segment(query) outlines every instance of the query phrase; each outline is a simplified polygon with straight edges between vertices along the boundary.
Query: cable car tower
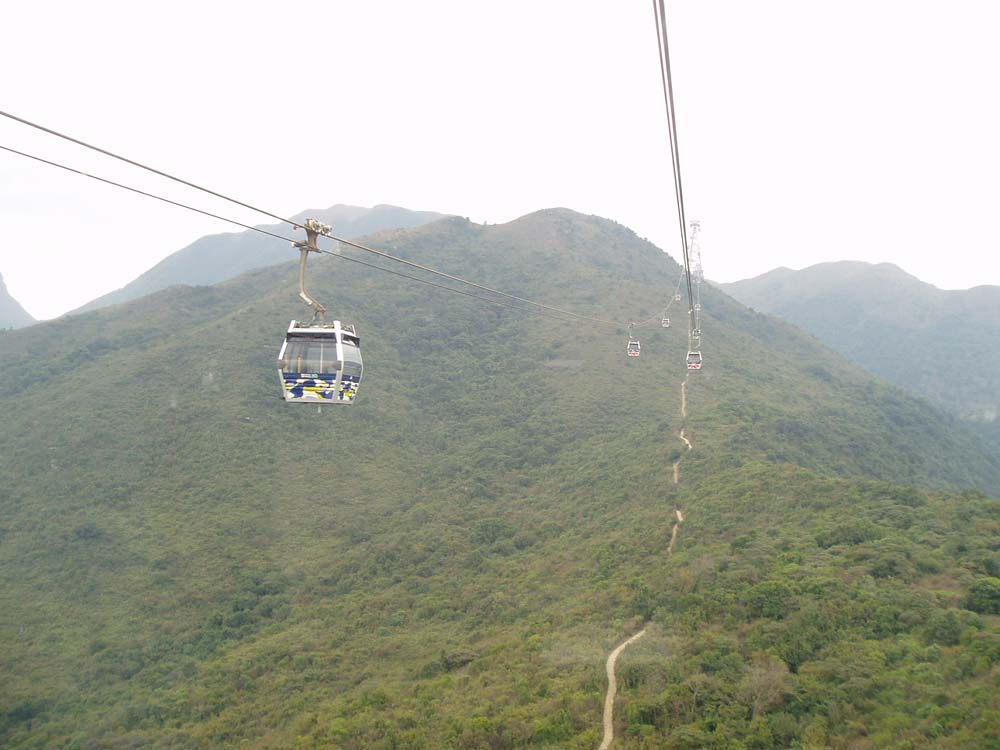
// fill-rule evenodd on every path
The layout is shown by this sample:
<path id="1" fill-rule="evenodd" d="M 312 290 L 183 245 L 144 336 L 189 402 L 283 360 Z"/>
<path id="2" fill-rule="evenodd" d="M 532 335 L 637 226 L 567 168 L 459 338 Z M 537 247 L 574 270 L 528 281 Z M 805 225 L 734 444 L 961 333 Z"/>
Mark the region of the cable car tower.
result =
<path id="1" fill-rule="evenodd" d="M 338 319 L 329 324 L 325 320 L 326 308 L 306 291 L 306 269 L 309 252 L 320 252 L 317 236 L 330 234 L 331 227 L 314 219 L 308 219 L 302 224 L 307 234 L 307 241 L 294 243 L 300 250 L 299 296 L 313 311 L 312 322 L 291 321 L 278 356 L 278 364 L 283 398 L 289 403 L 316 403 L 320 409 L 326 403 L 353 404 L 362 377 L 363 365 L 360 348 L 360 340 L 353 325 L 344 325 Z"/>
<path id="2" fill-rule="evenodd" d="M 700 370 L 702 366 L 702 357 L 700 349 L 700 287 L 696 297 L 694 279 L 695 273 L 701 281 L 700 255 L 693 266 L 688 237 L 688 231 L 681 174 L 681 167 L 667 30 L 664 0 L 653 0 L 654 13 L 657 33 L 659 59 L 667 121 L 667 129 L 670 151 L 677 212 L 683 256 L 689 312 L 687 370 Z M 691 227 L 692 241 L 700 228 L 698 222 L 693 222 Z"/>

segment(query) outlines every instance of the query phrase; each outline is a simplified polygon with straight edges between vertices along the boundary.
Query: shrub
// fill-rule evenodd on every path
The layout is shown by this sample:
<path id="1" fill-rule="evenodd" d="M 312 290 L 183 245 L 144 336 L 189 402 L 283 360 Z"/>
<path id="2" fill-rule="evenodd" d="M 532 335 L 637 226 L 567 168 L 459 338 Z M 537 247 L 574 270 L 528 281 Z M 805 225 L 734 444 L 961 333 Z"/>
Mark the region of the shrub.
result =
<path id="1" fill-rule="evenodd" d="M 966 608 L 981 614 L 1000 614 L 1000 578 L 990 577 L 984 577 L 975 581 L 970 587 L 966 602 Z"/>

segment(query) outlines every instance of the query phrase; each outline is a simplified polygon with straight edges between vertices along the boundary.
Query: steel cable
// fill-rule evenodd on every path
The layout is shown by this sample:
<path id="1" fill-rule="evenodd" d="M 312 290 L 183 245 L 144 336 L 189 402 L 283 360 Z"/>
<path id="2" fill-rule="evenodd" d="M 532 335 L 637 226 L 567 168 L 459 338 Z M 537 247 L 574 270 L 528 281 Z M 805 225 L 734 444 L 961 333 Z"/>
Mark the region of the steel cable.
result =
<path id="1" fill-rule="evenodd" d="M 121 189 L 247 229 L 295 245 L 297 240 L 264 229 L 241 222 L 183 203 L 56 162 L 5 146 L 0 145 L 1 150 L 82 176 Z M 546 305 L 546 311 L 532 310 L 501 299 L 494 299 L 389 269 L 325 249 L 319 249 L 318 252 L 443 290 L 492 304 L 504 306 L 524 312 L 529 312 L 565 322 L 579 323 L 582 316 Z M 617 328 L 625 324 L 612 323 Z M 353 247 L 358 243 L 345 242 Z M 598 319 L 586 319 L 598 322 L 605 322 Z M 514 296 L 498 293 L 506 297 Z"/>
<path id="2" fill-rule="evenodd" d="M 297 228 L 303 227 L 300 223 L 175 176 L 118 154 L 5 111 L 0 111 L 0 115 L 51 135 L 65 140 L 211 195 L 257 212 Z M 620 327 L 623 323 L 580 314 L 535 301 L 499 290 L 411 261 L 393 255 L 331 234 L 323 235 L 341 243 L 383 258 L 406 265 L 443 278 L 552 312 L 592 322 Z"/>

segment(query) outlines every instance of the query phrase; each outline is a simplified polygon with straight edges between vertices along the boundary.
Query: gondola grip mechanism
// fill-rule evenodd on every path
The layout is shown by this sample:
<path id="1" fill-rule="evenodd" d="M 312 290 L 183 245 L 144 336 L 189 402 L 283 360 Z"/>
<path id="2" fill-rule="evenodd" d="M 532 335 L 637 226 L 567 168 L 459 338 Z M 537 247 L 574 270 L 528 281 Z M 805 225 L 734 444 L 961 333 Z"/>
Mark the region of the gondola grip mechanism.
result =
<path id="1" fill-rule="evenodd" d="M 314 321 L 325 319 L 326 308 L 309 294 L 305 287 L 307 259 L 309 252 L 319 252 L 318 239 L 319 234 L 329 234 L 331 227 L 314 219 L 307 219 L 303 226 L 307 234 L 306 242 L 294 242 L 294 246 L 300 249 L 300 298 L 313 308 L 314 314 Z"/>

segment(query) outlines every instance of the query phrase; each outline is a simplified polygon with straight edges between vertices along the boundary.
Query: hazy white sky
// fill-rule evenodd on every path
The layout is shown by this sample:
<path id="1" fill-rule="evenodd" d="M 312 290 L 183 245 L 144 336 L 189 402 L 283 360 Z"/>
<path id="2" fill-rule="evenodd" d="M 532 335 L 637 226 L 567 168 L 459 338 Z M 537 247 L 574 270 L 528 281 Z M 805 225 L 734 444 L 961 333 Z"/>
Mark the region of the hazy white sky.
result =
<path id="1" fill-rule="evenodd" d="M 285 215 L 334 204 L 394 204 L 500 223 L 537 209 L 559 205 L 616 219 L 676 255 L 678 243 L 651 2 L 566 0 L 322 2 L 35 2 L 6 3 L 0 32 L 1 108 Z M 783 265 L 798 268 L 828 260 L 889 261 L 945 289 L 1000 282 L 1000 105 L 998 99 L 1000 4 L 989 0 L 667 0 L 687 215 L 701 219 L 704 267 L 709 278 L 731 282 Z M 50 318 L 122 285 L 202 234 L 231 230 L 224 224 L 0 152 L 0 269 L 11 292 L 35 317 Z M 0 142 L 255 224 L 270 221 L 2 120 Z"/>

